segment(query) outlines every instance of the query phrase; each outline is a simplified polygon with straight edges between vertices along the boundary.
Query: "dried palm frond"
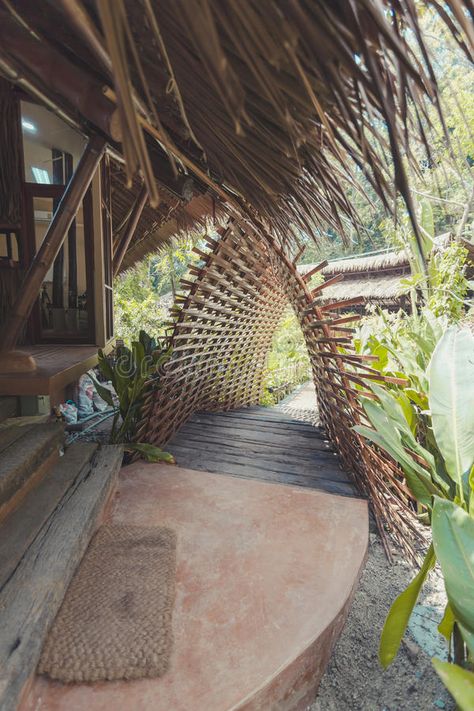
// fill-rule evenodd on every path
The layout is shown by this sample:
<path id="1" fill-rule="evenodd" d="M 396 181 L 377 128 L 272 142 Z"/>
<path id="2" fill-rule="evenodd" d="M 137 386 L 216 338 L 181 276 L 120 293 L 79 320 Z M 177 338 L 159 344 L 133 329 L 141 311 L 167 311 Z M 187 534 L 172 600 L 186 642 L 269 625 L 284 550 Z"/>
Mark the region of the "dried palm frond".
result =
<path id="1" fill-rule="evenodd" d="M 141 168 L 148 191 L 151 206 L 157 207 L 159 203 L 159 196 L 155 178 L 146 146 L 142 128 L 136 110 L 134 99 L 134 90 L 130 76 L 129 63 L 129 56 L 127 52 L 127 42 L 139 72 L 141 71 L 138 55 L 132 39 L 129 35 L 125 8 L 123 0 L 99 0 L 97 4 L 103 30 L 112 63 L 117 95 L 117 100 L 122 128 L 123 146 L 130 184 L 133 175 L 137 168 Z"/>
<path id="2" fill-rule="evenodd" d="M 473 57 L 473 0 L 274 0 L 68 0 L 70 34 L 59 38 L 54 30 L 61 11 L 51 2 L 47 18 L 42 18 L 31 0 L 20 0 L 14 12 L 56 48 L 62 44 L 69 59 L 75 54 L 82 65 L 88 60 L 94 73 L 110 81 L 103 71 L 104 55 L 92 57 L 85 33 L 81 38 L 81 22 L 70 22 L 74 9 L 106 39 L 124 138 L 123 148 L 130 175 L 139 167 L 153 199 L 157 200 L 148 151 L 143 138 L 144 129 L 157 140 L 180 170 L 189 170 L 249 220 L 260 219 L 282 245 L 300 231 L 316 235 L 321 224 L 329 225 L 344 236 L 344 218 L 357 225 L 349 190 L 365 179 L 382 200 L 387 210 L 394 210 L 397 191 L 403 195 L 417 235 L 419 235 L 408 185 L 408 167 L 417 170 L 413 147 L 420 140 L 429 152 L 429 104 L 439 107 L 436 77 L 421 30 L 421 10 L 438 14 L 466 56 Z M 154 165 L 155 176 L 159 178 L 159 166 Z"/>
<path id="3" fill-rule="evenodd" d="M 284 2 L 280 0 L 176 0 L 160 3 L 144 0 L 150 28 L 143 27 L 139 5 L 126 4 L 130 23 L 139 51 L 147 51 L 154 40 L 157 60 L 165 63 L 184 123 L 207 158 L 206 167 L 216 182 L 229 189 L 229 198 L 251 217 L 254 209 L 283 243 L 288 237 L 290 223 L 305 232 L 315 233 L 314 222 L 324 221 L 343 234 L 342 213 L 357 221 L 347 197 L 348 186 L 360 182 L 361 170 L 390 210 L 398 190 L 404 197 L 417 235 L 418 229 L 408 186 L 406 163 L 411 161 L 411 142 L 414 136 L 426 142 L 426 101 L 437 102 L 436 78 L 424 43 L 414 0 L 375 2 L 371 0 L 340 0 L 330 3 L 321 0 Z M 453 1 L 442 6 L 430 1 L 467 54 L 471 38 L 468 2 Z M 146 74 L 159 113 L 160 98 L 153 88 L 153 75 Z"/>

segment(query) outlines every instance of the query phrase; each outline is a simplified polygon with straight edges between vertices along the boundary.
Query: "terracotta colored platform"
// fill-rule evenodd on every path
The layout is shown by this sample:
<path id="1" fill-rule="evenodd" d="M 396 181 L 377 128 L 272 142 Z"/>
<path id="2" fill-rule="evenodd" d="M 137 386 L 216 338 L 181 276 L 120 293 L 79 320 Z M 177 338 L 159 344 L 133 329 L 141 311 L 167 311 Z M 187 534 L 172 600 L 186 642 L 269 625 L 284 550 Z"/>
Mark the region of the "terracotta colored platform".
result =
<path id="1" fill-rule="evenodd" d="M 367 503 L 360 499 L 336 496 L 313 490 L 151 464 L 137 464 L 122 470 L 118 493 L 111 516 L 114 521 L 127 521 L 144 525 L 169 525 L 178 532 L 177 594 L 173 622 L 175 642 L 171 669 L 163 679 L 66 686 L 37 677 L 21 708 L 25 711 L 271 711 L 293 711 L 305 708 L 312 701 L 334 643 L 340 631 L 365 558 L 368 534 Z"/>

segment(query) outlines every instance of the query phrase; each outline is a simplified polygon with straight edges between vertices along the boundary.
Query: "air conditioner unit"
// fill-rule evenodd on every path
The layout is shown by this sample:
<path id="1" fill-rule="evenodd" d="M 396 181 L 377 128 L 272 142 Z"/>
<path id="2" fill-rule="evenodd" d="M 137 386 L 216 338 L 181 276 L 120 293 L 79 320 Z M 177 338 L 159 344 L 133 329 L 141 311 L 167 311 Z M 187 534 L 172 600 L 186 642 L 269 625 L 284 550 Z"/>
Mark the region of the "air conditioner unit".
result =
<path id="1" fill-rule="evenodd" d="M 35 210 L 34 213 L 34 218 L 35 222 L 51 222 L 53 215 L 52 211 L 39 210 Z"/>

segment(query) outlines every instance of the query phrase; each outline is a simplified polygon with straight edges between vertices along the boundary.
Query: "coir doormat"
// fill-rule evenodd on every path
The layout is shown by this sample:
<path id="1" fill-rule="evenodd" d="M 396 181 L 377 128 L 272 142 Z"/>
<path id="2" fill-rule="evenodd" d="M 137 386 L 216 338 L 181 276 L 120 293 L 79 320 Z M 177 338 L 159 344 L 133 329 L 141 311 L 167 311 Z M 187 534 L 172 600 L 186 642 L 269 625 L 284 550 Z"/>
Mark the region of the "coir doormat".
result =
<path id="1" fill-rule="evenodd" d="M 63 682 L 82 682 L 159 677 L 168 669 L 172 645 L 172 610 L 174 599 L 176 554 L 176 533 L 168 528 L 150 528 L 117 524 L 108 524 L 101 527 L 92 540 L 81 563 L 72 580 L 42 652 L 38 672 Z"/>

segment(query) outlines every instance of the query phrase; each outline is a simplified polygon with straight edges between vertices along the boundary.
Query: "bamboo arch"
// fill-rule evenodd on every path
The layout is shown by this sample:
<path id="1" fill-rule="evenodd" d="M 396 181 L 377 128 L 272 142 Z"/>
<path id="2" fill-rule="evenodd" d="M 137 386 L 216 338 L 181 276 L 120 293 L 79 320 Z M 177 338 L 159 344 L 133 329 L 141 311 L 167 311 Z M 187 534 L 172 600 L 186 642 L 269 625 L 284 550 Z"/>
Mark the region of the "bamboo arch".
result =
<path id="1" fill-rule="evenodd" d="M 396 541 L 411 558 L 416 558 L 422 538 L 415 524 L 413 503 L 400 471 L 392 459 L 357 435 L 351 428 L 365 419 L 360 397 L 375 397 L 367 387 L 367 380 L 395 380 L 382 376 L 369 366 L 372 356 L 356 354 L 353 347 L 351 323 L 360 317 L 340 314 L 339 310 L 361 302 L 356 298 L 318 306 L 317 296 L 329 282 L 310 290 L 308 282 L 317 269 L 303 276 L 298 273 L 296 265 L 270 235 L 262 231 L 258 238 L 253 231 L 232 219 L 220 231 L 220 240 L 206 239 L 209 251 L 196 250 L 201 258 L 201 266 L 190 266 L 190 273 L 194 280 L 181 280 L 187 294 L 177 297 L 173 330 L 170 338 L 173 354 L 160 380 L 159 389 L 150 387 L 145 398 L 137 439 L 163 446 L 188 418 L 196 411 L 219 411 L 258 404 L 262 390 L 266 359 L 271 347 L 272 337 L 288 303 L 292 306 L 303 332 L 310 359 L 317 396 L 321 422 L 360 491 L 369 497 L 387 554 L 391 556 L 390 539 Z"/>

